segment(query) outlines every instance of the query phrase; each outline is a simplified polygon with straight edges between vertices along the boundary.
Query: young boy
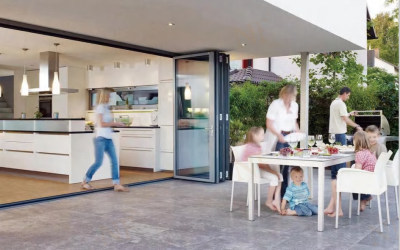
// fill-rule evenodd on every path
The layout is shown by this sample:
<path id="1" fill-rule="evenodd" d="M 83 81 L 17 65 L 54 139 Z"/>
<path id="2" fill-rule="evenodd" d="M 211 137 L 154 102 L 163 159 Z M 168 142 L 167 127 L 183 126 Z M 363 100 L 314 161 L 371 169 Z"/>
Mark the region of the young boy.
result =
<path id="1" fill-rule="evenodd" d="M 307 216 L 316 215 L 318 214 L 318 210 L 317 206 L 308 202 L 309 190 L 306 183 L 303 182 L 303 172 L 302 168 L 298 167 L 293 167 L 290 172 L 290 175 L 293 182 L 287 187 L 286 192 L 283 198 L 281 206 L 281 215 L 288 215 Z M 288 201 L 289 203 L 290 209 L 285 210 L 286 204 Z"/>
<path id="2" fill-rule="evenodd" d="M 380 131 L 378 127 L 374 125 L 371 125 L 367 127 L 365 131 L 367 133 L 369 140 L 369 142 L 371 147 L 370 149 L 375 153 L 377 160 L 382 152 L 387 152 L 387 150 L 386 146 L 380 143 L 379 142 L 380 135 Z"/>

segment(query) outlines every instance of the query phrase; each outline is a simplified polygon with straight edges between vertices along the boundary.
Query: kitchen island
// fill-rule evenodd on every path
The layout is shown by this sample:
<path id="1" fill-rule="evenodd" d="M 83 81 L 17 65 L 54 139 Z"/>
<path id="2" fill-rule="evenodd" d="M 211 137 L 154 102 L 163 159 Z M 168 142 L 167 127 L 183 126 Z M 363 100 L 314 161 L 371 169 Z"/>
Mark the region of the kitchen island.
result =
<path id="1" fill-rule="evenodd" d="M 85 119 L 10 119 L 6 120 L 0 120 L 0 167 L 4 168 L 55 174 L 69 176 L 69 184 L 81 182 L 87 170 L 94 162 L 94 145 L 93 141 L 95 134 L 91 131 L 85 131 Z M 102 167 L 97 171 L 92 180 L 111 179 L 110 159 L 105 155 Z M 114 133 L 113 138 L 118 158 L 119 156 L 119 133 Z"/>

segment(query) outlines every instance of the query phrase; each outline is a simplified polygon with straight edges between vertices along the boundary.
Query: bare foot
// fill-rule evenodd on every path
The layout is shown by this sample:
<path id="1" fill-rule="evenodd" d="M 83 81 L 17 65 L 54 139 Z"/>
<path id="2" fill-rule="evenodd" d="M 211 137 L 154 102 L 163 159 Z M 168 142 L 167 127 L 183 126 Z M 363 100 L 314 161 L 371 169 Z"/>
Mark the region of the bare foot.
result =
<path id="1" fill-rule="evenodd" d="M 114 191 L 119 192 L 129 192 L 129 188 L 126 187 L 122 185 L 118 184 L 114 186 Z"/>
<path id="2" fill-rule="evenodd" d="M 280 204 L 279 200 L 275 200 L 272 202 L 273 206 L 277 209 L 275 210 L 278 210 L 279 214 L 281 212 L 280 205 Z"/>
<path id="3" fill-rule="evenodd" d="M 360 211 L 363 212 L 364 211 L 368 201 L 367 200 L 363 200 L 359 203 L 361 203 L 360 206 Z"/>
<path id="4" fill-rule="evenodd" d="M 87 190 L 93 190 L 94 188 L 89 184 L 85 182 L 84 181 L 81 185 L 82 189 Z"/>
<path id="5" fill-rule="evenodd" d="M 267 202 L 264 204 L 272 210 L 275 211 L 277 211 L 277 209 L 274 205 L 273 202 Z"/>
<path id="6" fill-rule="evenodd" d="M 332 212 L 334 213 L 328 214 L 329 217 L 336 217 L 336 212 Z M 340 211 L 339 213 L 339 217 L 342 217 L 343 215 L 343 211 Z"/>
<path id="7" fill-rule="evenodd" d="M 335 211 L 333 207 L 328 206 L 324 211 L 325 216 L 326 215 L 334 213 Z"/>

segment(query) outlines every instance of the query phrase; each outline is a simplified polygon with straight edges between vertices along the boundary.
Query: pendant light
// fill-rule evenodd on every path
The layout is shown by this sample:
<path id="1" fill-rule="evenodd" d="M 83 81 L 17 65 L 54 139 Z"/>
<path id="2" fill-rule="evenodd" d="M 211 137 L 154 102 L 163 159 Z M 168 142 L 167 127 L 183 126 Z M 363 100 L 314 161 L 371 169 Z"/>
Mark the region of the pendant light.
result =
<path id="1" fill-rule="evenodd" d="M 187 100 L 191 100 L 191 88 L 187 82 L 186 84 L 184 94 L 184 99 Z M 186 65 L 186 70 L 185 74 L 188 74 L 187 66 Z M 189 63 L 187 60 L 186 63 Z"/>
<path id="2" fill-rule="evenodd" d="M 52 86 L 52 94 L 54 95 L 58 95 L 60 94 L 60 90 L 59 73 L 58 75 L 59 68 L 58 61 L 60 60 L 56 60 L 56 69 L 54 73 L 54 76 Z M 57 50 L 57 46 L 61 44 L 58 43 L 54 43 L 54 44 L 56 48 L 56 55 L 58 58 Z"/>
<path id="3" fill-rule="evenodd" d="M 22 97 L 23 96 L 28 96 L 29 94 L 29 87 L 27 79 L 26 70 L 25 60 L 26 58 L 26 51 L 28 50 L 27 48 L 23 48 L 24 54 L 24 71 L 23 78 L 20 91 Z"/>

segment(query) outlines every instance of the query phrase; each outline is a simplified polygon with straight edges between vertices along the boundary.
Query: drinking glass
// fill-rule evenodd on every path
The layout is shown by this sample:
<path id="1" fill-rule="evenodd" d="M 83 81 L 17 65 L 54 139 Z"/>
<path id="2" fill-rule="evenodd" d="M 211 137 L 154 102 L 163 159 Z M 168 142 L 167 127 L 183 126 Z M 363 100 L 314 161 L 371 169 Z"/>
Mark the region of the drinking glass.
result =
<path id="1" fill-rule="evenodd" d="M 313 136 L 308 136 L 308 144 L 311 148 L 315 143 L 315 137 Z"/>
<path id="2" fill-rule="evenodd" d="M 329 139 L 328 139 L 330 144 L 334 144 L 336 140 L 335 138 L 335 134 L 329 134 Z"/>
<path id="3" fill-rule="evenodd" d="M 317 146 L 319 146 L 323 143 L 323 139 L 322 135 L 316 135 L 316 142 Z"/>

